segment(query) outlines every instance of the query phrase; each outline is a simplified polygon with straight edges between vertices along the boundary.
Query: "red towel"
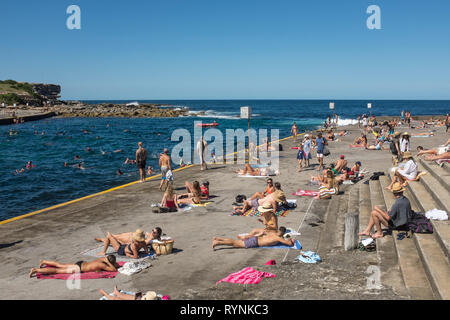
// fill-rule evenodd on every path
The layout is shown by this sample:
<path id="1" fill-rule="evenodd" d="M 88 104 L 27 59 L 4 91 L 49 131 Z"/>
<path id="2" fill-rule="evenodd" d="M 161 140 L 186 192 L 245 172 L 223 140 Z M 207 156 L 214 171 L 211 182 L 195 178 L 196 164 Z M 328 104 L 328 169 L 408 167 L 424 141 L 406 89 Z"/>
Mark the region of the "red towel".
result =
<path id="1" fill-rule="evenodd" d="M 81 279 L 79 280 L 88 279 L 110 278 L 114 278 L 118 273 L 119 272 L 110 272 L 101 271 L 97 272 L 89 272 L 74 274 L 46 274 L 36 273 L 36 277 L 39 279 L 60 279 L 64 280 L 73 279 Z M 124 262 L 116 262 L 121 266 L 122 266 L 126 263 Z"/>
<path id="2" fill-rule="evenodd" d="M 319 195 L 319 193 L 318 191 L 306 190 L 299 189 L 298 188 L 297 192 L 291 194 L 293 195 L 298 196 L 314 196 L 312 197 Z"/>
<path id="3" fill-rule="evenodd" d="M 255 270 L 251 267 L 247 267 L 238 272 L 233 273 L 217 282 L 216 285 L 221 282 L 225 281 L 226 282 L 241 284 L 256 284 L 260 282 L 263 277 L 267 278 L 271 278 L 276 277 L 276 275 L 271 273 L 263 272 Z"/>

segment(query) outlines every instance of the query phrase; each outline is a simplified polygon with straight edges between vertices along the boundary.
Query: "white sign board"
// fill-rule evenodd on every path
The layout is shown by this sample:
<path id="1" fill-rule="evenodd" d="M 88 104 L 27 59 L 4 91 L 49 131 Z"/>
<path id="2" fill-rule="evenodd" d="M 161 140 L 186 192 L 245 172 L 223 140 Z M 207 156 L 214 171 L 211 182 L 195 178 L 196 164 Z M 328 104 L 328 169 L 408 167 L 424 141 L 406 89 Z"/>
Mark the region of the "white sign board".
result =
<path id="1" fill-rule="evenodd" d="M 245 107 L 241 107 L 240 111 L 240 115 L 241 119 L 250 119 L 251 111 L 251 107 L 247 106 L 243 106 Z"/>
<path id="2" fill-rule="evenodd" d="M 335 105 L 335 103 L 333 102 L 331 102 L 329 103 L 329 107 L 332 111 L 334 109 Z"/>
<path id="3" fill-rule="evenodd" d="M 369 102 L 367 106 L 369 110 L 370 109 L 372 108 L 372 104 L 370 103 Z"/>

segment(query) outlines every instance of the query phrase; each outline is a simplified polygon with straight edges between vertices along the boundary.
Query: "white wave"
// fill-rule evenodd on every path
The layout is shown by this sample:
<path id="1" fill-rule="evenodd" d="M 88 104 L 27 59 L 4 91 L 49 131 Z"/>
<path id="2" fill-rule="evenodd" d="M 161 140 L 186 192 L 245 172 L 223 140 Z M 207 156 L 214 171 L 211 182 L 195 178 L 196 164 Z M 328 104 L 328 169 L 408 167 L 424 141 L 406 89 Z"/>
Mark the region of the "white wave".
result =
<path id="1" fill-rule="evenodd" d="M 354 119 L 338 119 L 338 126 L 340 126 L 353 125 L 358 123 L 358 120 Z"/>
<path id="2" fill-rule="evenodd" d="M 240 119 L 239 114 L 236 114 L 232 112 L 217 112 L 213 110 L 210 110 L 204 111 L 204 114 L 198 114 L 198 113 L 203 111 L 194 111 L 190 110 L 189 112 L 188 110 L 188 116 L 195 116 L 201 118 L 208 118 L 223 119 L 234 120 L 238 120 Z"/>

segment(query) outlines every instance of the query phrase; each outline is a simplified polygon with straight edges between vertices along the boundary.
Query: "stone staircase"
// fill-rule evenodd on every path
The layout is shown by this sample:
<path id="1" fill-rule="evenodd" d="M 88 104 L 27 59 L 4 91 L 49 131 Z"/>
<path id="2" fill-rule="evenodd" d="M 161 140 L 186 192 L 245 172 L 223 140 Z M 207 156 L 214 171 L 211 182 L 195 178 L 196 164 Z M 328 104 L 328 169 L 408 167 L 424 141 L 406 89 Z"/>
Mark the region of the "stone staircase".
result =
<path id="1" fill-rule="evenodd" d="M 413 299 L 450 299 L 450 221 L 440 221 L 432 220 L 434 234 L 409 234 L 410 238 L 397 239 L 398 231 L 376 240 L 377 248 L 377 255 L 382 275 L 382 283 L 387 284 L 399 292 L 404 292 Z M 420 182 L 410 182 L 405 195 L 410 200 L 413 210 L 417 212 L 424 212 L 436 208 L 450 213 L 450 171 L 448 167 L 441 167 L 436 164 L 418 160 L 419 170 L 424 170 L 429 173 L 421 177 Z M 391 176 L 380 176 L 380 181 L 369 181 L 369 185 L 361 182 L 351 188 L 358 188 L 359 192 L 350 192 L 348 208 L 350 212 L 354 198 L 354 194 L 358 194 L 359 198 L 360 226 L 360 232 L 367 226 L 369 220 L 372 207 L 376 205 L 385 210 L 389 209 L 395 201 L 393 194 L 384 188 L 391 183 Z"/>

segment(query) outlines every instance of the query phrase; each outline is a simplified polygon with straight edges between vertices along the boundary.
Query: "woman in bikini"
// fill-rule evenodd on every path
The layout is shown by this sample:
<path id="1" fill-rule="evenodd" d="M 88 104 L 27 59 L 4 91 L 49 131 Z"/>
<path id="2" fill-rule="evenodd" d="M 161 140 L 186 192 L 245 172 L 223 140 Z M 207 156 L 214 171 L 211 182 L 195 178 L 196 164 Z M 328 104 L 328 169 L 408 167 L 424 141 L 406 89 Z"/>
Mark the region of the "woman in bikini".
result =
<path id="1" fill-rule="evenodd" d="M 133 232 L 132 241 L 126 244 L 121 244 L 112 234 L 108 232 L 104 242 L 104 247 L 102 252 L 98 253 L 98 255 L 103 256 L 105 255 L 108 248 L 111 245 L 117 253 L 118 255 L 122 256 L 126 256 L 134 259 L 138 258 L 138 254 L 140 249 L 144 249 L 145 253 L 147 254 L 149 253 L 146 241 L 145 240 L 145 235 L 142 230 L 138 229 L 134 234 Z"/>
<path id="2" fill-rule="evenodd" d="M 134 294 L 127 294 L 120 291 L 119 291 L 117 286 L 114 287 L 113 295 L 110 295 L 103 290 L 104 289 L 99 289 L 99 292 L 108 300 L 157 300 L 159 299 L 154 291 L 149 291 L 144 294 L 143 292 L 138 292 Z"/>
<path id="3" fill-rule="evenodd" d="M 338 183 L 335 178 L 334 173 L 330 170 L 328 170 L 326 176 L 327 182 L 323 184 L 319 187 L 319 195 L 314 198 L 315 199 L 326 199 L 331 197 L 331 196 L 339 193 L 339 188 Z"/>
<path id="4" fill-rule="evenodd" d="M 188 193 L 180 195 L 179 199 L 178 197 L 178 202 L 184 204 L 201 204 L 201 200 L 202 194 L 199 182 L 195 181 L 191 184 L 190 182 L 186 182 L 186 189 Z"/>
<path id="5" fill-rule="evenodd" d="M 160 205 L 161 208 L 166 208 L 170 210 L 168 211 L 176 211 L 180 209 L 178 205 L 177 199 L 177 195 L 174 193 L 173 188 L 170 184 L 166 190 L 163 197 L 161 202 Z"/>

